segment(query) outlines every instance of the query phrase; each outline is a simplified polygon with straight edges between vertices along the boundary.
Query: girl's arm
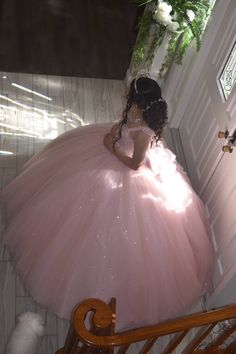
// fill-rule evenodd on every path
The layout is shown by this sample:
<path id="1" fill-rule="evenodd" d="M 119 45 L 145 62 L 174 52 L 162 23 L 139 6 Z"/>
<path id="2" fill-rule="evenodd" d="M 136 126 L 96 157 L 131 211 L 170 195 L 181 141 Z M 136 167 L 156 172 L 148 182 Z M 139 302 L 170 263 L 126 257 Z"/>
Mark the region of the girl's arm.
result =
<path id="1" fill-rule="evenodd" d="M 118 127 L 120 124 L 121 123 L 117 123 L 113 126 L 112 127 L 110 131 L 110 134 L 114 137 L 115 137 L 117 133 Z"/>
<path id="2" fill-rule="evenodd" d="M 151 137 L 143 132 L 144 131 L 136 131 L 133 139 L 134 143 L 134 149 L 133 156 L 131 157 L 125 155 L 120 152 L 113 149 L 113 143 L 112 139 L 113 137 L 111 133 L 106 134 L 104 138 L 104 144 L 107 148 L 110 151 L 123 163 L 130 168 L 134 170 L 137 170 L 142 164 L 144 160 L 145 156 L 145 154 L 149 146 L 151 139 Z"/>

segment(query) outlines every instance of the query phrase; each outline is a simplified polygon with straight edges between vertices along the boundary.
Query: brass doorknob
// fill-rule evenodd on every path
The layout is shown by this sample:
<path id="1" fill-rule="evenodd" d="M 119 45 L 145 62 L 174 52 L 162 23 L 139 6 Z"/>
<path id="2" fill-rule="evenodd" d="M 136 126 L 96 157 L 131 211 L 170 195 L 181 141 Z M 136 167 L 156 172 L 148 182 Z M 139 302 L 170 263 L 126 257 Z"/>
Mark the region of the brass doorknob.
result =
<path id="1" fill-rule="evenodd" d="M 219 131 L 218 134 L 218 138 L 220 139 L 224 139 L 222 138 L 227 139 L 228 135 L 229 137 L 229 132 L 228 131 L 222 132 L 224 131 Z"/>
<path id="2" fill-rule="evenodd" d="M 222 150 L 223 152 L 227 152 L 232 153 L 233 151 L 233 147 L 236 146 L 236 129 L 232 135 L 229 135 L 229 131 L 227 129 L 225 132 L 221 131 L 218 132 L 218 137 L 219 139 L 223 139 L 223 138 L 228 140 L 226 144 L 224 146 L 223 144 Z"/>
<path id="3" fill-rule="evenodd" d="M 223 152 L 227 152 L 232 153 L 233 152 L 233 148 L 232 147 L 228 145 L 224 145 L 222 148 L 222 149 Z"/>

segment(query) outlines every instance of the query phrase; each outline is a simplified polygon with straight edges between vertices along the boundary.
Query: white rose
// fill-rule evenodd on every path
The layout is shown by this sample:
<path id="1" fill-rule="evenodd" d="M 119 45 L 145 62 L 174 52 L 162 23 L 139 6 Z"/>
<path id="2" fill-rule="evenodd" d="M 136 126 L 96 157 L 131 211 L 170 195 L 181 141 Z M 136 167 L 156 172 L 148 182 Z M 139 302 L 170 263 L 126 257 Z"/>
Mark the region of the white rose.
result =
<path id="1" fill-rule="evenodd" d="M 179 23 L 177 22 L 173 22 L 172 20 L 172 22 L 168 24 L 168 30 L 172 32 L 175 32 L 179 30 Z"/>
<path id="2" fill-rule="evenodd" d="M 157 11 L 160 10 L 158 11 L 162 11 L 168 14 L 172 11 L 172 6 L 168 4 L 165 2 L 160 2 L 157 7 Z"/>
<path id="3" fill-rule="evenodd" d="M 155 12 L 154 17 L 155 20 L 160 23 L 166 26 L 170 23 L 172 19 L 170 15 L 162 12 Z"/>
<path id="4" fill-rule="evenodd" d="M 187 15 L 191 23 L 193 21 L 195 17 L 195 13 L 191 10 L 187 10 Z"/>
<path id="5" fill-rule="evenodd" d="M 153 16 L 156 21 L 166 26 L 167 26 L 171 23 L 172 19 L 170 13 L 172 10 L 172 6 L 167 4 L 166 2 L 160 1 L 158 5 L 156 10 Z"/>
<path id="6" fill-rule="evenodd" d="M 172 17 L 168 14 L 163 12 L 164 11 L 156 11 L 153 16 L 156 21 L 166 26 L 172 21 Z"/>

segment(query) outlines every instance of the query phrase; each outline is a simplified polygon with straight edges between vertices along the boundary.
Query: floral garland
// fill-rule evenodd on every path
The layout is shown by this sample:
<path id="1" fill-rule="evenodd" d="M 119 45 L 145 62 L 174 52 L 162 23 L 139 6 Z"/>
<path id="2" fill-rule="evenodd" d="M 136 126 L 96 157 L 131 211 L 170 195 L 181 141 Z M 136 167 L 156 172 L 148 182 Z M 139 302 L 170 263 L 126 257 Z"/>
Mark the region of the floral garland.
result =
<path id="1" fill-rule="evenodd" d="M 213 0 L 133 0 L 140 6 L 148 4 L 148 5 L 139 23 L 139 32 L 133 53 L 133 62 L 137 65 L 145 61 L 145 67 L 150 68 L 152 62 L 156 51 L 161 45 L 166 34 L 168 34 L 168 38 L 167 53 L 158 75 L 162 77 L 172 62 L 181 64 L 187 48 L 194 39 L 196 40 L 196 49 L 199 50 L 201 42 L 201 37 L 212 8 Z"/>

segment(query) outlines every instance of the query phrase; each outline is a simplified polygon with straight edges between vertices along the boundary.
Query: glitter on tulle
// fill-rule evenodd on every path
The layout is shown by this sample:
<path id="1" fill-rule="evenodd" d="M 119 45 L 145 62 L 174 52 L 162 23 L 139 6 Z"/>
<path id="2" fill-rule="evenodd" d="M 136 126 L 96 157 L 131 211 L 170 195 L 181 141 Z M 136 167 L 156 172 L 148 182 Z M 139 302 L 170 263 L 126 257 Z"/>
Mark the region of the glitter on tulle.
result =
<path id="1" fill-rule="evenodd" d="M 4 240 L 13 255 L 15 266 L 35 300 L 61 317 L 69 319 L 74 306 L 86 298 L 96 297 L 108 302 L 114 296 L 117 300 L 116 330 L 155 323 L 182 314 L 206 289 L 205 283 L 209 282 L 210 268 L 212 261 L 212 249 L 210 241 L 210 231 L 202 203 L 192 189 L 185 174 L 176 161 L 174 154 L 160 142 L 147 153 L 145 163 L 139 170 L 135 171 L 122 164 L 116 157 L 103 146 L 103 136 L 111 128 L 111 124 L 100 124 L 72 130 L 54 140 L 28 162 L 19 176 L 12 181 L 2 192 L 2 198 L 5 204 L 7 228 L 4 235 Z M 129 128 L 124 126 L 116 148 L 131 157 L 133 146 Z M 139 127 L 147 134 L 154 134 L 149 128 Z"/>

